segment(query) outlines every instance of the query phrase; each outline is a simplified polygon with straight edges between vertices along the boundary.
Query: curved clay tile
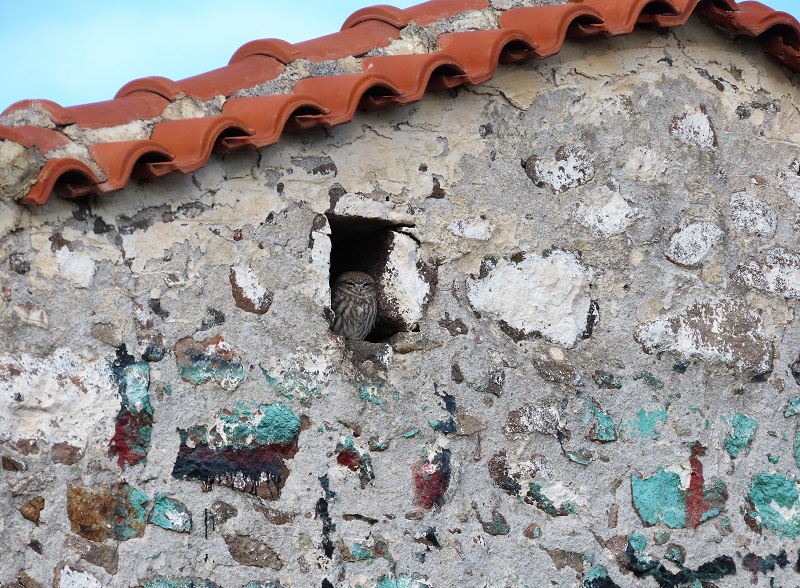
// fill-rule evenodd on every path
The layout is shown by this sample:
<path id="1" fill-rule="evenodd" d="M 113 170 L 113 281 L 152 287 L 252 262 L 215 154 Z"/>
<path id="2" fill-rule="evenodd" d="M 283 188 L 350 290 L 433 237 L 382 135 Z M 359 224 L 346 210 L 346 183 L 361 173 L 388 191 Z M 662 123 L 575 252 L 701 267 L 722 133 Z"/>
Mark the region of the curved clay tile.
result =
<path id="1" fill-rule="evenodd" d="M 288 64 L 301 56 L 299 51 L 292 44 L 280 39 L 262 39 L 249 42 L 238 49 L 230 59 L 229 64 L 234 64 L 248 57 L 258 55 L 270 57 L 284 64 Z"/>
<path id="2" fill-rule="evenodd" d="M 501 28 L 521 31 L 536 43 L 535 53 L 541 58 L 550 56 L 559 52 L 573 23 L 596 24 L 603 24 L 603 18 L 598 10 L 584 5 L 567 4 L 538 7 L 532 7 L 514 8 L 504 12 L 499 18 Z"/>
<path id="3" fill-rule="evenodd" d="M 289 94 L 243 98 L 234 98 L 226 101 L 222 113 L 239 119 L 246 125 L 254 130 L 253 135 L 237 137 L 228 137 L 224 139 L 225 146 L 230 149 L 241 147 L 259 148 L 276 143 L 280 136 L 297 112 L 314 111 L 316 115 L 325 115 L 329 112 L 314 96 L 296 93 Z"/>
<path id="4" fill-rule="evenodd" d="M 800 73 L 800 22 L 757 2 L 726 0 L 576 0 L 556 5 L 497 9 L 499 28 L 472 30 L 467 24 L 438 36 L 434 53 L 401 53 L 405 44 L 391 45 L 408 23 L 424 26 L 465 13 L 490 8 L 489 0 L 433 0 L 403 10 L 385 4 L 357 11 L 345 22 L 341 32 L 294 45 L 278 39 L 256 40 L 239 48 L 225 67 L 179 81 L 156 77 L 144 78 L 125 85 L 113 100 L 67 108 L 48 100 L 29 100 L 16 103 L 2 112 L 17 126 L 0 126 L 0 139 L 52 154 L 38 174 L 37 182 L 21 202 L 42 204 L 56 185 L 68 195 L 109 192 L 123 187 L 130 175 L 159 176 L 176 170 L 184 173 L 203 167 L 214 149 L 257 148 L 277 142 L 283 132 L 319 125 L 331 126 L 352 120 L 358 109 L 394 104 L 407 104 L 421 99 L 427 88 L 448 88 L 465 83 L 479 83 L 493 77 L 498 62 L 518 61 L 530 57 L 544 58 L 559 52 L 567 36 L 610 35 L 629 33 L 637 23 L 663 27 L 683 25 L 694 12 L 734 32 L 758 38 L 765 51 L 792 70 Z M 85 129 L 101 129 L 141 121 L 136 134 L 152 132 L 148 140 L 104 142 L 94 135 L 88 151 L 106 178 L 98 178 L 88 165 L 73 158 L 57 158 L 57 149 L 72 142 L 59 128 L 74 124 Z M 287 64 L 301 58 L 316 62 L 353 58 L 360 58 L 363 73 L 305 77 L 289 88 L 276 84 L 285 93 L 253 96 L 266 81 L 279 79 Z M 159 121 L 167 106 L 184 95 L 202 102 L 239 94 L 223 102 L 222 113 L 178 120 Z M 49 119 L 41 128 L 29 121 L 40 119 L 43 111 Z M 368 56 L 374 49 L 389 48 Z"/>
<path id="5" fill-rule="evenodd" d="M 342 31 L 307 41 L 302 42 L 295 45 L 302 57 L 314 61 L 334 60 L 350 56 L 360 56 L 376 48 L 381 48 L 389 45 L 391 41 L 400 38 L 400 31 L 398 27 L 388 23 L 374 20 L 367 20 Z"/>
<path id="6" fill-rule="evenodd" d="M 171 161 L 174 157 L 165 147 L 154 141 L 148 140 L 140 140 L 138 141 L 130 141 L 99 143 L 89 147 L 89 152 L 106 177 L 106 181 L 97 186 L 99 191 L 104 193 L 123 189 L 136 166 L 146 163 Z"/>
<path id="7" fill-rule="evenodd" d="M 21 199 L 21 203 L 40 205 L 44 204 L 55 187 L 59 184 L 65 196 L 70 197 L 83 195 L 93 192 L 96 186 L 101 181 L 87 165 L 77 160 L 64 158 L 65 159 L 50 159 L 39 172 L 36 182 L 26 196 Z"/>
<path id="8" fill-rule="evenodd" d="M 329 127 L 348 122 L 354 117 L 357 109 L 362 102 L 363 97 L 373 88 L 384 89 L 383 95 L 393 98 L 402 91 L 394 86 L 392 78 L 373 73 L 369 74 L 355 74 L 309 78 L 301 80 L 295 85 L 295 89 L 304 95 L 325 97 L 321 102 L 327 111 L 324 115 L 315 118 L 319 123 Z M 304 117 L 307 122 L 315 119 Z"/>
<path id="9" fill-rule="evenodd" d="M 70 143 L 69 139 L 61 133 L 52 129 L 30 125 L 21 125 L 23 126 L 11 127 L 0 126 L 0 139 L 12 140 L 26 148 L 36 147 L 43 154 L 67 145 Z"/>
<path id="10" fill-rule="evenodd" d="M 370 21 L 383 22 L 399 29 L 403 28 L 408 25 L 411 19 L 406 15 L 405 11 L 390 5 L 377 5 L 375 6 L 367 7 L 354 12 L 343 24 L 341 28 L 342 31 L 352 28 L 359 24 Z"/>
<path id="11" fill-rule="evenodd" d="M 227 115 L 211 116 L 211 117 L 166 121 L 156 124 L 151 139 L 175 157 L 169 161 L 147 163 L 142 171 L 142 177 L 156 177 L 175 171 L 186 173 L 203 167 L 219 144 L 220 138 L 224 136 L 237 137 L 254 135 L 255 131 L 238 118 Z"/>

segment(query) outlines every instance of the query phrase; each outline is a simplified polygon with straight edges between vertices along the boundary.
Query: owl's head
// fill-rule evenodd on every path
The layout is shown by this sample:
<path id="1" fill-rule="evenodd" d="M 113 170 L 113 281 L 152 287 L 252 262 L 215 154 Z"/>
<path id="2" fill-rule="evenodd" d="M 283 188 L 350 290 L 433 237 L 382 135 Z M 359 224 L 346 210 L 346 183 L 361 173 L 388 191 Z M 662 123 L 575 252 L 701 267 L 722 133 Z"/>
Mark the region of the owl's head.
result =
<path id="1" fill-rule="evenodd" d="M 334 282 L 334 288 L 346 290 L 354 294 L 362 296 L 369 295 L 374 295 L 375 289 L 375 281 L 370 275 L 363 272 L 355 271 L 348 271 L 339 275 Z"/>

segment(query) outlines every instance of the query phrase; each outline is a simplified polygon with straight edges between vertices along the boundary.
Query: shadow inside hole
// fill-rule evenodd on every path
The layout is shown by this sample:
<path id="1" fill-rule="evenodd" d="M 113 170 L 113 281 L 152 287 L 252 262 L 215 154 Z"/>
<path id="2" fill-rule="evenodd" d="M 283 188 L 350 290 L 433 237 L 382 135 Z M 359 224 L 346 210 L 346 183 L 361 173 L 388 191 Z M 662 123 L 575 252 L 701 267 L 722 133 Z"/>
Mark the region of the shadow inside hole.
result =
<path id="1" fill-rule="evenodd" d="M 391 293 L 384 291 L 381 276 L 386 270 L 393 240 L 393 230 L 411 225 L 399 225 L 383 219 L 343 216 L 327 214 L 331 232 L 330 283 L 332 288 L 334 280 L 341 274 L 348 271 L 360 271 L 368 274 L 374 278 L 377 286 L 378 312 L 375 326 L 366 340 L 372 342 L 384 342 L 397 332 L 406 330 L 402 322 L 393 314 L 391 306 Z"/>

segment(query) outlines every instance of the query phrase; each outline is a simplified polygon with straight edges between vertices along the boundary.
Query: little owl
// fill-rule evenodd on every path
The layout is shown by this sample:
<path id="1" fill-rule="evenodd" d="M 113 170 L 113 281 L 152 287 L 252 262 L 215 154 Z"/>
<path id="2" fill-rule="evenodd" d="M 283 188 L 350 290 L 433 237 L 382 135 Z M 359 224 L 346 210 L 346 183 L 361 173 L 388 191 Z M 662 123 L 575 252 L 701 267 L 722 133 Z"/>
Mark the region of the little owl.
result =
<path id="1" fill-rule="evenodd" d="M 332 328 L 333 332 L 348 339 L 364 340 L 374 327 L 377 311 L 377 304 L 375 282 L 373 278 L 366 273 L 355 271 L 348 271 L 338 276 L 332 286 L 332 308 L 335 314 L 335 318 Z"/>

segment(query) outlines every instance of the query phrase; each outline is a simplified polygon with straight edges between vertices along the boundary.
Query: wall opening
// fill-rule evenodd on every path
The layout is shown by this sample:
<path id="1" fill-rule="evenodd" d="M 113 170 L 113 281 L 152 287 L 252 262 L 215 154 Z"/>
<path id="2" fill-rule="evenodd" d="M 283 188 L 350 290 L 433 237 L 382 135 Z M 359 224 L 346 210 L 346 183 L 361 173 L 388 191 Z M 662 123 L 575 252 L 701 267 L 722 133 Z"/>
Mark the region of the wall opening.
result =
<path id="1" fill-rule="evenodd" d="M 391 258 L 398 235 L 408 236 L 398 232 L 414 225 L 402 225 L 383 219 L 327 214 L 331 233 L 330 278 L 331 287 L 338 276 L 347 271 L 359 271 L 369 274 L 376 282 L 376 291 L 378 302 L 378 311 L 375 326 L 366 340 L 372 342 L 384 342 L 397 332 L 410 330 L 409 326 L 396 311 L 398 293 L 392 290 L 393 280 L 387 278 L 387 272 L 396 271 L 391 269 Z"/>

